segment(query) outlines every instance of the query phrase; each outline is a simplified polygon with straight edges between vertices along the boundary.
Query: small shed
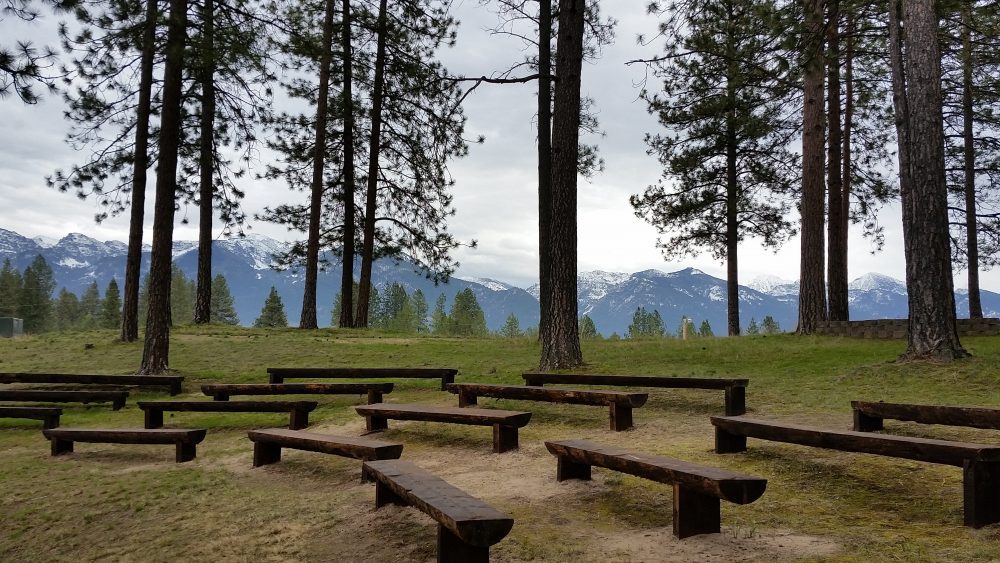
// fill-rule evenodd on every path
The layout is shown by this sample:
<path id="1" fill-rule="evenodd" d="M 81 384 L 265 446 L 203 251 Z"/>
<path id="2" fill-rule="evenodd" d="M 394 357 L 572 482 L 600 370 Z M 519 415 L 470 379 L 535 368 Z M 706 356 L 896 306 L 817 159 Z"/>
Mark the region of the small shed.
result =
<path id="1" fill-rule="evenodd" d="M 0 337 L 9 338 L 23 336 L 23 320 L 19 318 L 7 317 L 0 317 Z"/>

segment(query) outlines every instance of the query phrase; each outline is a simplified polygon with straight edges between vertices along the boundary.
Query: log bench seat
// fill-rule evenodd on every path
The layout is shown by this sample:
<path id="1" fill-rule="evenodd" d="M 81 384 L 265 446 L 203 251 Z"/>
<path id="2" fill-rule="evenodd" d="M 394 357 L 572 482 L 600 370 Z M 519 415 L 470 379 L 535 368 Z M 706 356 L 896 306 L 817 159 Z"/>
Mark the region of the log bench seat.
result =
<path id="1" fill-rule="evenodd" d="M 636 375 L 573 374 L 526 372 L 521 375 L 528 386 L 543 386 L 547 384 L 558 384 L 637 387 L 691 389 L 724 390 L 725 395 L 724 412 L 727 416 L 743 415 L 746 411 L 746 388 L 749 383 L 749 379 L 683 377 Z"/>
<path id="2" fill-rule="evenodd" d="M 196 445 L 205 439 L 206 429 L 137 429 L 57 428 L 43 430 L 43 434 L 51 441 L 51 454 L 55 456 L 73 452 L 73 442 L 136 444 L 176 444 L 176 463 L 192 461 L 196 456 Z"/>
<path id="3" fill-rule="evenodd" d="M 501 541 L 513 527 L 513 518 L 497 510 L 483 501 L 470 495 L 432 474 L 409 462 L 397 460 L 364 461 L 363 471 L 367 479 L 376 482 L 376 510 L 387 504 L 394 504 L 414 507 L 429 515 L 438 522 L 437 544 L 438 548 L 437 561 L 441 563 L 487 563 L 489 559 L 489 547 Z"/>
<path id="4" fill-rule="evenodd" d="M 888 419 L 917 422 L 923 424 L 932 424 L 971 427 L 985 429 L 1000 429 L 1000 408 L 909 404 L 861 401 L 852 401 L 855 431 L 875 431 L 884 429 L 883 420 Z"/>
<path id="5" fill-rule="evenodd" d="M 493 426 L 493 452 L 501 453 L 518 448 L 518 429 L 529 423 L 532 413 L 528 412 L 484 409 L 446 407 L 406 404 L 380 404 L 354 407 L 358 414 L 366 418 L 366 427 L 369 432 L 387 430 L 387 419 L 440 422 L 469 425 Z"/>
<path id="6" fill-rule="evenodd" d="M 367 461 L 371 460 L 398 459 L 403 451 L 403 444 L 363 438 L 331 435 L 284 429 L 263 429 L 248 432 L 249 439 L 254 442 L 253 467 L 258 467 L 281 461 L 281 448 L 288 448 L 335 455 Z"/>
<path id="7" fill-rule="evenodd" d="M 217 401 L 227 401 L 231 396 L 242 395 L 298 395 L 311 394 L 348 395 L 367 395 L 368 404 L 383 402 L 383 394 L 391 393 L 394 383 L 283 383 L 281 384 L 212 384 L 202 385 L 201 389 L 204 394 L 211 396 Z"/>
<path id="8" fill-rule="evenodd" d="M 717 453 L 745 452 L 747 437 L 843 451 L 865 453 L 963 467 L 963 497 L 964 525 L 977 528 L 1000 521 L 1000 446 L 841 430 L 825 429 L 744 417 L 710 417 L 715 429 L 715 447 Z"/>
<path id="9" fill-rule="evenodd" d="M 449 368 L 339 368 L 308 367 L 304 368 L 267 368 L 270 383 L 274 384 L 283 383 L 286 378 L 321 378 L 344 379 L 386 378 L 420 378 L 441 379 L 441 389 L 444 390 L 447 383 L 453 383 L 458 370 Z"/>
<path id="10" fill-rule="evenodd" d="M 648 395 L 644 393 L 632 393 L 628 392 L 546 388 L 526 386 L 459 383 L 453 383 L 446 386 L 447 391 L 458 395 L 460 408 L 477 404 L 478 396 L 507 399 L 598 406 L 608 406 L 610 413 L 610 428 L 614 431 L 624 431 L 633 427 L 632 409 L 640 407 L 646 403 Z"/>
<path id="11" fill-rule="evenodd" d="M 85 385 L 102 385 L 152 387 L 167 387 L 171 396 L 181 393 L 184 376 L 164 375 L 143 375 L 69 374 L 63 373 L 57 374 L 35 373 L 0 373 L 0 383 L 60 384 Z"/>
<path id="12" fill-rule="evenodd" d="M 125 406 L 129 393 L 125 391 L 91 391 L 63 390 L 59 391 L 43 390 L 0 390 L 0 401 L 17 401 L 51 403 L 88 403 L 111 402 L 113 410 L 119 410 Z"/>
<path id="13" fill-rule="evenodd" d="M 144 411 L 145 428 L 152 429 L 161 428 L 163 424 L 163 412 L 168 411 L 199 412 L 289 412 L 289 428 L 293 430 L 299 430 L 309 425 L 308 416 L 317 406 L 317 402 L 313 401 L 139 401 L 136 405 Z"/>
<path id="14" fill-rule="evenodd" d="M 557 457 L 557 480 L 577 479 L 591 480 L 591 466 L 602 467 L 667 484 L 673 484 L 673 534 L 680 539 L 699 534 L 721 532 L 721 514 L 720 499 L 740 505 L 752 503 L 764 493 L 767 483 L 765 479 L 670 458 L 631 452 L 620 448 L 595 444 L 584 440 L 545 442 L 547 450 Z"/>
<path id="15" fill-rule="evenodd" d="M 40 420 L 43 421 L 43 429 L 48 429 L 55 428 L 59 426 L 62 409 L 49 407 L 20 407 L 0 406 L 0 418 L 10 418 Z"/>

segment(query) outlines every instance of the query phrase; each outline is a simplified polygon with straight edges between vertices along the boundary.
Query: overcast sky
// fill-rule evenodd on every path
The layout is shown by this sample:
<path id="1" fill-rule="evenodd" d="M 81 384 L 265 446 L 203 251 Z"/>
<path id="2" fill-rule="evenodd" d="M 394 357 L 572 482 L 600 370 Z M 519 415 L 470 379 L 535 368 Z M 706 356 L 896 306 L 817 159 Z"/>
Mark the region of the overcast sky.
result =
<path id="1" fill-rule="evenodd" d="M 595 109 L 606 136 L 598 140 L 607 169 L 590 181 L 581 179 L 579 190 L 579 269 L 631 272 L 652 268 L 670 271 L 692 266 L 724 279 L 726 266 L 707 255 L 666 263 L 656 247 L 656 230 L 633 214 L 628 198 L 656 181 L 660 173 L 656 160 L 645 153 L 644 133 L 657 131 L 657 125 L 637 96 L 643 68 L 625 66 L 625 61 L 655 53 L 656 47 L 636 46 L 636 35 L 656 31 L 656 20 L 644 14 L 643 2 L 604 2 L 605 9 L 619 21 L 615 44 L 605 48 L 600 59 L 583 67 L 584 92 L 597 100 Z M 486 136 L 484 145 L 472 145 L 469 156 L 450 165 L 456 181 L 454 202 L 457 212 L 449 227 L 460 241 L 478 240 L 478 248 L 457 250 L 460 277 L 492 277 L 524 287 L 537 281 L 537 196 L 534 109 L 535 85 L 482 85 L 466 101 L 467 137 Z M 13 96 L 0 101 L 0 227 L 31 237 L 59 238 L 70 232 L 80 232 L 102 240 L 127 240 L 127 216 L 112 218 L 99 225 L 94 223 L 95 203 L 45 187 L 45 176 L 83 159 L 63 141 L 68 126 L 62 117 L 63 105 L 58 97 L 49 96 L 36 106 L 24 106 Z M 523 46 L 516 40 L 489 36 L 485 29 L 493 25 L 497 17 L 474 0 L 456 0 L 454 13 L 461 22 L 457 46 L 440 54 L 453 74 L 473 76 L 488 74 L 521 58 Z M 857 228 L 852 230 L 849 268 L 851 280 L 872 271 L 904 279 L 901 227 L 898 206 L 891 206 L 880 215 L 886 232 L 886 248 L 875 256 Z M 747 240 L 740 249 L 740 279 L 744 284 L 763 274 L 797 280 L 799 264 L 799 241 L 795 237 L 777 252 L 761 249 L 757 240 Z M 267 205 L 306 196 L 288 191 L 283 183 L 269 183 L 250 178 L 239 180 L 247 195 L 243 203 L 249 217 Z M 8 19 L 0 24 L 0 35 L 6 45 L 13 38 L 51 38 L 57 18 L 46 13 L 44 21 L 28 24 Z M 196 226 L 179 224 L 186 215 L 196 224 L 197 207 L 180 210 L 174 239 L 196 240 Z M 252 221 L 249 231 L 285 240 L 298 237 L 275 225 Z M 983 275 L 983 288 L 1000 290 L 1000 274 L 988 272 Z M 146 216 L 147 242 L 152 222 L 152 200 L 150 196 Z M 966 287 L 964 272 L 956 272 L 956 287 Z"/>

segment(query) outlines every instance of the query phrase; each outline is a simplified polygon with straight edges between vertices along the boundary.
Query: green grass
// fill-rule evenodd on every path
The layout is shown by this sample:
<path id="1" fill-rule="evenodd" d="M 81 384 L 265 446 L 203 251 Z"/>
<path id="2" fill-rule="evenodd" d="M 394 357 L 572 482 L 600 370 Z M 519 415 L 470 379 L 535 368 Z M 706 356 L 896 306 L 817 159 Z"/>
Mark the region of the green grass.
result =
<path id="1" fill-rule="evenodd" d="M 1000 552 L 1000 524 L 973 531 L 962 526 L 961 470 L 953 467 L 752 440 L 747 453 L 721 456 L 712 452 L 713 432 L 707 416 L 721 413 L 721 391 L 650 390 L 650 402 L 634 413 L 637 429 L 623 433 L 609 432 L 606 410 L 594 407 L 480 399 L 483 407 L 533 411 L 533 421 L 521 431 L 521 450 L 510 454 L 491 455 L 489 428 L 392 421 L 383 439 L 405 442 L 404 456 L 515 517 L 512 534 L 492 550 L 495 560 L 719 560 L 788 559 L 852 561 L 995 560 Z M 246 429 L 283 425 L 288 417 L 279 413 L 177 413 L 165 420 L 168 427 L 205 427 L 210 431 L 194 462 L 175 465 L 170 447 L 80 444 L 73 455 L 53 459 L 35 421 L 0 420 L 0 561 L 73 560 L 283 560 L 404 561 L 432 559 L 436 550 L 432 520 L 408 508 L 373 509 L 373 487 L 358 483 L 358 461 L 287 450 L 280 464 L 253 470 Z M 1000 338 L 970 338 L 963 341 L 975 357 L 955 364 L 897 363 L 903 342 L 784 336 L 731 339 L 584 342 L 585 371 L 600 373 L 747 377 L 750 414 L 849 429 L 851 399 L 1000 406 Z M 522 384 L 520 373 L 536 369 L 540 349 L 533 340 L 409 338 L 375 332 L 264 330 L 212 327 L 176 329 L 171 342 L 172 369 L 186 378 L 184 398 L 195 398 L 202 382 L 266 382 L 266 366 L 455 367 L 460 381 Z M 598 469 L 593 482 L 554 482 L 555 463 L 542 444 L 545 439 L 583 438 L 762 476 L 770 480 L 764 497 L 749 506 L 723 505 L 723 535 L 678 541 L 671 536 L 671 487 Z M 139 365 L 142 343 L 118 344 L 111 330 L 0 340 L 0 371 L 130 373 Z M 143 420 L 133 400 L 166 398 L 162 392 L 132 393 L 127 409 L 113 413 L 108 405 L 64 406 L 63 426 L 140 427 Z M 353 408 L 363 397 L 322 397 L 310 420 L 319 431 L 358 435 L 364 427 Z M 889 422 L 887 432 L 999 444 L 1000 432 Z M 437 380 L 402 380 L 386 401 L 454 405 L 455 396 L 440 392 Z"/>

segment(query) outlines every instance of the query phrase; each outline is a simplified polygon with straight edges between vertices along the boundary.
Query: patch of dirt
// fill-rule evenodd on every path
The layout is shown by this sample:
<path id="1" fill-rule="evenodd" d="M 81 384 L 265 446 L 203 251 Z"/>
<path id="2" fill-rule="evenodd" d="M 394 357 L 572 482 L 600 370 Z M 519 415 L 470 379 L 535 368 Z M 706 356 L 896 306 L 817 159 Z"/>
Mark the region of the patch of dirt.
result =
<path id="1" fill-rule="evenodd" d="M 671 527 L 634 532 L 623 531 L 612 534 L 588 533 L 593 549 L 589 552 L 609 559 L 617 561 L 668 562 L 726 562 L 797 560 L 832 556 L 840 551 L 840 545 L 828 539 L 782 531 L 758 531 L 723 527 L 722 533 L 698 535 L 679 540 L 673 536 Z"/>

